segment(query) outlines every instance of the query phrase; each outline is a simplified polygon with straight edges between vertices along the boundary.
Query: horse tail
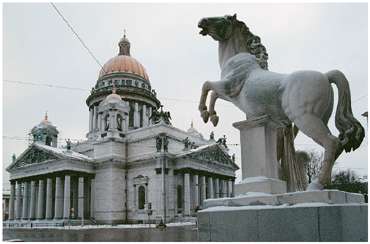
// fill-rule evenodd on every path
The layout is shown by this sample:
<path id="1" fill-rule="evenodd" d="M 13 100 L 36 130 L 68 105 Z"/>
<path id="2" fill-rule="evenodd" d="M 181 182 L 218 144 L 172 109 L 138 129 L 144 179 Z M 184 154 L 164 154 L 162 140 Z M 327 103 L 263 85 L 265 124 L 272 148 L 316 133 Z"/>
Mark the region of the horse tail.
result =
<path id="1" fill-rule="evenodd" d="M 340 133 L 339 135 L 339 139 L 343 148 L 347 152 L 354 151 L 359 147 L 363 140 L 364 136 L 364 129 L 357 119 L 355 119 L 352 112 L 351 103 L 351 98 L 349 85 L 348 81 L 342 72 L 338 70 L 333 70 L 326 73 L 326 75 L 330 83 L 334 83 L 338 89 L 338 101 L 336 113 L 335 118 L 335 124 Z"/>

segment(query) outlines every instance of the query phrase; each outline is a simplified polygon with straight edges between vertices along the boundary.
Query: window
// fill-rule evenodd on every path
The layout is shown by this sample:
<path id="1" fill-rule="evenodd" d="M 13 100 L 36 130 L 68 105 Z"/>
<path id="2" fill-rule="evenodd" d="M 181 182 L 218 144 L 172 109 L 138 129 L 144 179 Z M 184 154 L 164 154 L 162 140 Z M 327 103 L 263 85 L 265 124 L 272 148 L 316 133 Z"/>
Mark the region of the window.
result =
<path id="1" fill-rule="evenodd" d="M 138 189 L 138 209 L 144 209 L 145 205 L 145 188 L 144 186 L 140 186 Z"/>
<path id="2" fill-rule="evenodd" d="M 178 185 L 177 188 L 177 207 L 178 209 L 182 209 L 183 207 L 183 190 L 181 185 Z"/>
<path id="3" fill-rule="evenodd" d="M 51 146 L 52 140 L 52 138 L 48 136 L 46 138 L 45 144 L 49 146 Z"/>
<path id="4" fill-rule="evenodd" d="M 118 114 L 117 117 L 117 129 L 120 131 L 122 131 L 122 124 L 123 118 L 121 114 Z"/>
<path id="5" fill-rule="evenodd" d="M 134 125 L 134 103 L 130 102 L 129 105 L 130 108 L 129 113 L 129 127 L 133 127 Z"/>
<path id="6" fill-rule="evenodd" d="M 140 123 L 140 127 L 143 127 L 143 115 L 144 117 L 143 109 L 143 105 L 140 104 L 139 107 L 139 113 Z"/>
<path id="7" fill-rule="evenodd" d="M 104 129 L 106 132 L 109 128 L 109 114 L 107 114 L 104 118 Z"/>

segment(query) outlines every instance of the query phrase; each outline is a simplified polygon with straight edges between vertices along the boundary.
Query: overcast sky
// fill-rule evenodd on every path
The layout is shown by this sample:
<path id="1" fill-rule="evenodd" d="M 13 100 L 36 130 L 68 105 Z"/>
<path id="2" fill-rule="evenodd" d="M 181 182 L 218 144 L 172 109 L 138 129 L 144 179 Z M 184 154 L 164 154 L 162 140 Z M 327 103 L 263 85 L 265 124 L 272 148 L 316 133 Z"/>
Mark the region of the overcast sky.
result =
<path id="1" fill-rule="evenodd" d="M 326 72 L 332 69 L 338 69 L 344 72 L 350 83 L 354 115 L 366 129 L 367 121 L 360 115 L 367 110 L 368 73 L 368 36 L 367 4 L 210 4 L 118 4 L 88 4 L 58 3 L 56 4 L 98 59 L 103 63 L 118 53 L 117 44 L 125 28 L 131 44 L 131 55 L 143 64 L 149 75 L 151 84 L 166 109 L 171 112 L 173 125 L 184 130 L 188 129 L 193 119 L 195 127 L 208 138 L 211 131 L 215 131 L 216 139 L 226 133 L 228 143 L 239 143 L 239 131 L 232 127 L 232 123 L 245 119 L 244 114 L 231 104 L 221 100 L 217 101 L 216 109 L 220 117 L 219 125 L 215 128 L 210 124 L 204 124 L 199 115 L 197 104 L 203 82 L 207 80 L 218 80 L 220 71 L 217 59 L 217 43 L 209 37 L 204 37 L 198 34 L 197 22 L 203 17 L 238 13 L 238 19 L 246 23 L 254 34 L 259 35 L 269 54 L 269 69 L 274 72 L 287 73 L 304 69 Z M 15 80 L 87 89 L 95 85 L 100 68 L 48 3 L 27 3 L 11 4 L 3 5 L 3 80 Z M 43 120 L 44 112 L 48 111 L 49 119 L 60 131 L 59 138 L 84 139 L 88 129 L 88 108 L 85 102 L 89 91 L 61 89 L 40 86 L 22 85 L 3 81 L 3 160 L 4 188 L 8 189 L 8 174 L 5 169 L 11 161 L 11 154 L 19 155 L 26 149 L 28 142 L 19 138 L 26 138 L 31 128 Z M 352 168 L 361 175 L 367 174 L 367 133 L 362 145 L 357 151 L 350 154 L 343 153 L 338 160 L 334 170 Z M 296 140 L 296 148 L 307 150 L 323 150 L 310 139 L 300 134 Z M 240 164 L 240 149 L 236 146 L 230 146 L 231 152 L 236 152 L 236 159 Z M 334 135 L 338 135 L 332 116 L 329 126 Z"/>

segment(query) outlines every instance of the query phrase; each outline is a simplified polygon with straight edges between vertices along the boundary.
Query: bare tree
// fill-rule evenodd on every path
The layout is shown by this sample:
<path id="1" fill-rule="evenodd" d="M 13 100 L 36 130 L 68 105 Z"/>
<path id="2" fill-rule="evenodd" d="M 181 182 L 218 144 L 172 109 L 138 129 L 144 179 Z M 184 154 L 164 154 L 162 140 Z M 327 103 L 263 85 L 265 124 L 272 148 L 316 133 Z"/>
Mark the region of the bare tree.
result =
<path id="1" fill-rule="evenodd" d="M 318 174 L 320 170 L 323 158 L 323 153 L 316 151 L 296 151 L 296 160 L 300 167 L 304 167 L 306 175 L 307 175 L 308 184 L 312 182 L 313 178 L 315 178 Z"/>

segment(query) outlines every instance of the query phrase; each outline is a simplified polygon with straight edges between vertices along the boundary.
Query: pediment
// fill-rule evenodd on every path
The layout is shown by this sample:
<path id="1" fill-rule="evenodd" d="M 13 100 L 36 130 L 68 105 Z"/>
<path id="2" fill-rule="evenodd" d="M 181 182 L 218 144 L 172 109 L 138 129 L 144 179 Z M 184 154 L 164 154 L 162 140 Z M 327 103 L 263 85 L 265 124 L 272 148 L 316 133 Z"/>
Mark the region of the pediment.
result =
<path id="1" fill-rule="evenodd" d="M 221 149 L 219 145 L 215 144 L 208 147 L 206 147 L 200 150 L 196 150 L 190 151 L 187 153 L 183 155 L 193 159 L 197 159 L 197 160 L 210 162 L 222 164 L 230 165 L 234 167 L 239 168 L 233 161 L 229 155 L 228 153 Z"/>
<path id="2" fill-rule="evenodd" d="M 8 170 L 13 169 L 19 168 L 28 165 L 35 164 L 51 160 L 55 160 L 60 158 L 59 157 L 52 153 L 41 149 L 34 146 L 31 146 L 23 153 L 18 157 L 14 163 L 13 163 L 7 168 Z"/>

